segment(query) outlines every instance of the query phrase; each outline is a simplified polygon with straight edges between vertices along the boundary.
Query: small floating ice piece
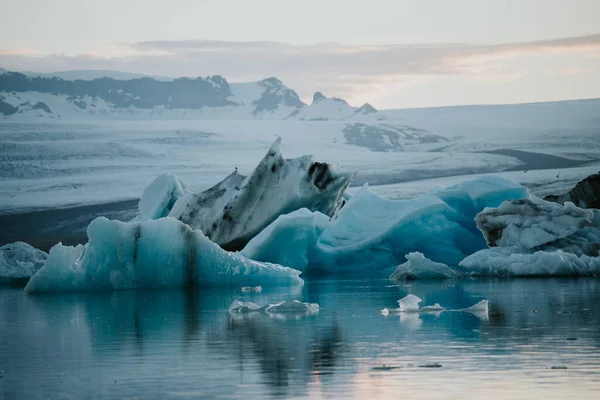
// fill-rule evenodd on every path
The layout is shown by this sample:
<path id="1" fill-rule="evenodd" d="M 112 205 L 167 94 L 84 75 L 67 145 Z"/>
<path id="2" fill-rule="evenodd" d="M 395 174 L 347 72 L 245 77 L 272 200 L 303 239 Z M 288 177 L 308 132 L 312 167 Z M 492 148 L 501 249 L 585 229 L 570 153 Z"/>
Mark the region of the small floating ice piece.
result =
<path id="1" fill-rule="evenodd" d="M 438 303 L 436 303 L 432 306 L 425 306 L 419 309 L 421 310 L 418 311 L 422 312 L 433 313 L 438 313 L 447 310 Z"/>
<path id="2" fill-rule="evenodd" d="M 247 287 L 242 287 L 242 292 L 255 292 L 259 293 L 262 292 L 262 286 L 250 287 L 252 286 L 245 286 Z"/>
<path id="3" fill-rule="evenodd" d="M 402 312 L 419 312 L 419 303 L 423 300 L 418 297 L 412 294 L 408 294 L 408 295 L 398 301 L 399 307 L 399 311 Z"/>
<path id="4" fill-rule="evenodd" d="M 481 300 L 481 301 L 472 306 L 465 309 L 459 310 L 461 311 L 465 311 L 475 313 L 488 313 L 488 300 Z"/>
<path id="5" fill-rule="evenodd" d="M 234 300 L 228 310 L 233 313 L 264 312 L 272 315 L 277 314 L 297 314 L 312 315 L 319 312 L 319 305 L 316 303 L 304 303 L 297 300 L 283 301 L 276 303 L 267 305 L 262 307 L 257 304 L 250 302 L 245 302 L 237 300 Z"/>
<path id="6" fill-rule="evenodd" d="M 250 302 L 243 302 L 238 300 L 234 300 L 230 306 L 229 311 L 231 312 L 240 313 L 244 313 L 256 311 L 262 310 L 260 306 L 254 303 Z"/>
<path id="7" fill-rule="evenodd" d="M 403 367 L 399 365 L 394 365 L 382 364 L 384 365 L 376 366 L 372 367 L 371 370 L 374 371 L 388 371 L 401 368 Z"/>
<path id="8" fill-rule="evenodd" d="M 266 312 L 279 314 L 284 313 L 306 313 L 311 314 L 318 313 L 319 309 L 319 305 L 316 303 L 304 303 L 297 300 L 293 300 L 289 301 L 284 301 L 277 303 L 269 305 L 265 310 Z"/>

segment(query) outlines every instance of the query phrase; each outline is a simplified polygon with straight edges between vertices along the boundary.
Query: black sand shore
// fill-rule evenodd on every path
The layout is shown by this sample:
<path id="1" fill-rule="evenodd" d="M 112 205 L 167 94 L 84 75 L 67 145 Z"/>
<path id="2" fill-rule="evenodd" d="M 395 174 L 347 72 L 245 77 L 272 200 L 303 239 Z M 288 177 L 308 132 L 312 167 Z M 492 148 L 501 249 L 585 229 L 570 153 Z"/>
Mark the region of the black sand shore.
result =
<path id="1" fill-rule="evenodd" d="M 20 241 L 26 242 L 33 246 L 42 250 L 47 251 L 58 242 L 68 245 L 74 245 L 87 242 L 86 228 L 93 219 L 100 216 L 104 216 L 110 219 L 126 221 L 132 219 L 137 213 L 138 199 L 111 203 L 59 209 L 52 209 L 16 214 L 0 215 L 0 245 Z"/>

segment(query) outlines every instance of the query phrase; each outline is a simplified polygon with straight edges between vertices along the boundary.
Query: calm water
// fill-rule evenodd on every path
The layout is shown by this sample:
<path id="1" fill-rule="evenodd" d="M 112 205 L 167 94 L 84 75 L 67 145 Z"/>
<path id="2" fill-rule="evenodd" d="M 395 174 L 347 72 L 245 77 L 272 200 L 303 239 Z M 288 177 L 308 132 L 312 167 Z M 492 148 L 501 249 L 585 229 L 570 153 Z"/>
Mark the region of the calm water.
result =
<path id="1" fill-rule="evenodd" d="M 416 282 L 398 287 L 386 281 L 311 282 L 300 289 L 265 290 L 262 294 L 215 290 L 192 293 L 180 291 L 134 291 L 93 294 L 25 295 L 20 289 L 0 288 L 0 399 L 231 398 L 305 397 L 310 398 L 413 398 L 417 399 L 458 398 L 545 398 L 599 398 L 600 388 L 600 279 L 554 279 L 550 280 L 481 280 L 454 282 Z M 293 298 L 321 304 L 322 309 L 317 316 L 283 319 L 260 315 L 231 317 L 227 311 L 232 299 L 251 300 L 260 304 Z M 423 305 L 438 302 L 448 308 L 463 308 L 483 299 L 490 299 L 489 319 L 470 314 L 449 312 L 439 315 L 383 316 L 377 312 L 384 307 L 394 307 L 397 300 L 410 292 L 424 299 Z M 433 363 L 442 365 L 437 368 L 421 367 Z"/>

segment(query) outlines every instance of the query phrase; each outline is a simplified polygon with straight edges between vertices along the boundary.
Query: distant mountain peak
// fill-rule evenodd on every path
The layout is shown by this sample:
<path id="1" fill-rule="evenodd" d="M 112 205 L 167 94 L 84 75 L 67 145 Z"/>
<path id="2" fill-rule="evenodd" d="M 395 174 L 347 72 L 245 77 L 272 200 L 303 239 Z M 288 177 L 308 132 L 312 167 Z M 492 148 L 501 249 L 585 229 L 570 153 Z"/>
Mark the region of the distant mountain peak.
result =
<path id="1" fill-rule="evenodd" d="M 275 110 L 281 106 L 299 109 L 305 106 L 305 105 L 300 99 L 297 93 L 293 90 L 284 85 L 282 81 L 274 77 L 269 77 L 258 82 L 259 85 L 265 88 L 265 89 L 260 98 L 254 101 L 252 105 L 255 105 L 254 114 L 258 114 L 262 112 L 270 112 Z"/>
<path id="2" fill-rule="evenodd" d="M 322 100 L 325 100 L 326 98 L 323 94 L 322 92 L 318 91 L 314 93 L 313 97 L 312 104 L 314 104 Z"/>
<path id="3" fill-rule="evenodd" d="M 361 106 L 361 107 L 357 109 L 356 114 L 368 115 L 369 114 L 376 113 L 378 112 L 377 109 L 376 109 L 368 103 L 366 103 Z"/>

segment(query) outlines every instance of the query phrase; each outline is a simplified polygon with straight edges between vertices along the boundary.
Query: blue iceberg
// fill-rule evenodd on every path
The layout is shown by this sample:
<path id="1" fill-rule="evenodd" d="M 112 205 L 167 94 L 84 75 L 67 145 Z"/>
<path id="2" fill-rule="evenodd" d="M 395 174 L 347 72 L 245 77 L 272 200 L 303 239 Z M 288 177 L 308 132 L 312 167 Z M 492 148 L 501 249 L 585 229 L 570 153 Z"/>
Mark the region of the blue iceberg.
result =
<path id="1" fill-rule="evenodd" d="M 499 177 L 482 177 L 411 200 L 388 200 L 374 194 L 366 185 L 347 201 L 332 221 L 325 221 L 324 216 L 314 212 L 312 219 L 307 210 L 299 210 L 276 220 L 242 250 L 244 256 L 261 261 L 291 266 L 300 270 L 307 276 L 319 275 L 389 277 L 396 267 L 406 261 L 405 255 L 412 252 L 420 252 L 429 260 L 456 268 L 465 257 L 487 247 L 486 242 L 474 221 L 475 216 L 486 207 L 498 207 L 504 200 L 528 198 L 529 194 L 526 188 Z"/>
<path id="2" fill-rule="evenodd" d="M 31 279 L 25 288 L 27 293 L 53 291 L 102 290 L 199 286 L 237 286 L 299 285 L 303 283 L 299 271 L 282 266 L 250 260 L 237 253 L 226 252 L 199 232 L 172 217 L 134 223 L 118 222 L 101 217 L 94 220 L 88 227 L 89 242 L 84 246 L 73 247 L 58 245 L 52 248 L 45 264 Z"/>

